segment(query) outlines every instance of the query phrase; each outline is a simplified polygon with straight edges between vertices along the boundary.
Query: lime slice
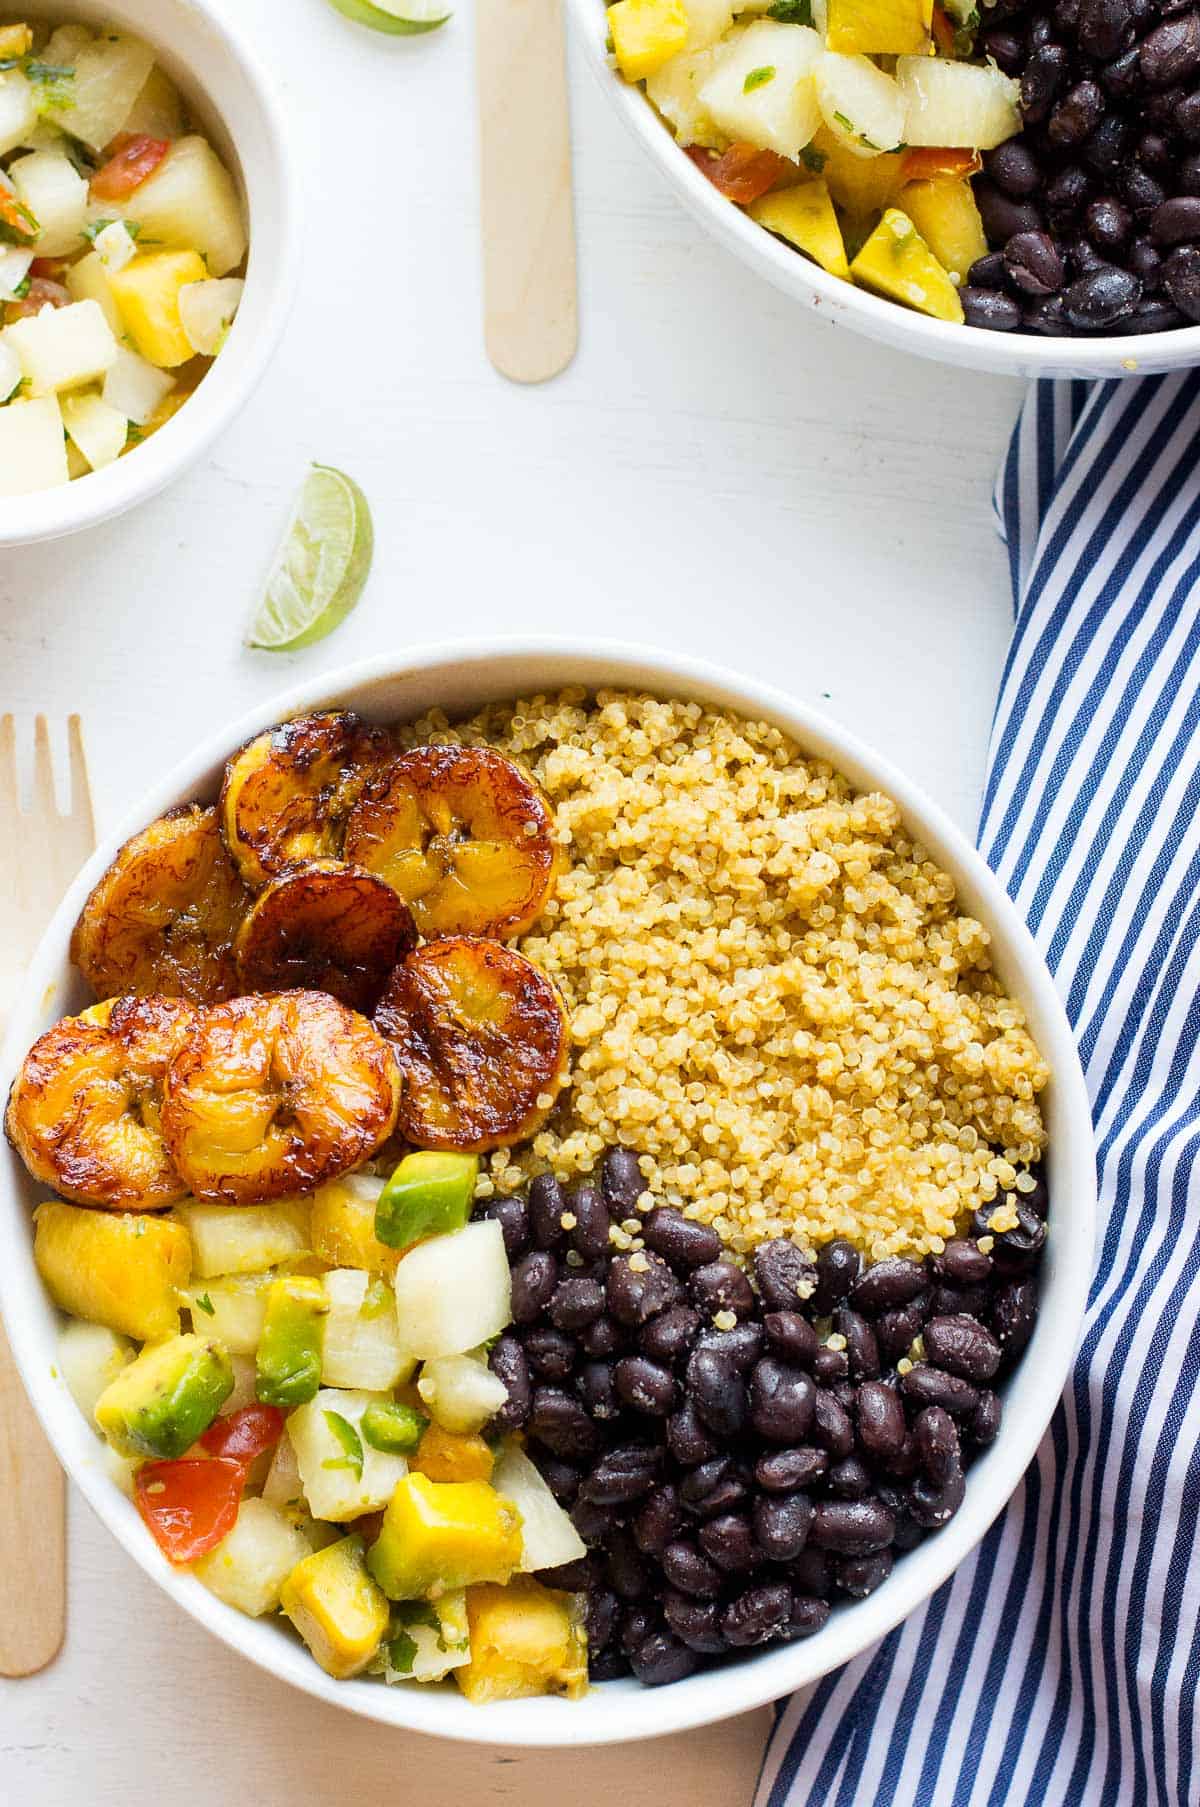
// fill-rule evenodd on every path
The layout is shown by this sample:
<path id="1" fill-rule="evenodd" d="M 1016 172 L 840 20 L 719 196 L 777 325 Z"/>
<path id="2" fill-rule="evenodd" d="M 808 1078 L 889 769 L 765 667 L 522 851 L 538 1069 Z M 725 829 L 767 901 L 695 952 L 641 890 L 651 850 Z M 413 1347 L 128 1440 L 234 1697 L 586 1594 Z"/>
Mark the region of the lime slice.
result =
<path id="1" fill-rule="evenodd" d="M 272 650 L 294 650 L 316 643 L 341 623 L 358 602 L 372 564 L 373 530 L 369 503 L 358 485 L 339 470 L 314 463 L 308 473 L 267 582 L 265 595 L 251 623 L 246 642 L 251 647 Z"/>
<path id="2" fill-rule="evenodd" d="M 335 9 L 346 17 L 377 31 L 394 35 L 413 35 L 432 31 L 447 22 L 452 13 L 444 8 L 443 0 L 330 0 Z"/>

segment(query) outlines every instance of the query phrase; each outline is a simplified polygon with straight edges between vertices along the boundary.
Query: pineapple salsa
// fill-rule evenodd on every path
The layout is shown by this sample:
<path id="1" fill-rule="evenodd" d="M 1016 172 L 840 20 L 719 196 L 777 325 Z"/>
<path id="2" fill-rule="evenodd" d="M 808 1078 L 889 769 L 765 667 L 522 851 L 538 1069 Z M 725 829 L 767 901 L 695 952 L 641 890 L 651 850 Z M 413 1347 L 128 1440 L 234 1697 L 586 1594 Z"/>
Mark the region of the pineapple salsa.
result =
<path id="1" fill-rule="evenodd" d="M 242 206 L 231 175 L 206 137 L 189 120 L 184 103 L 148 45 L 122 32 L 67 23 L 54 28 L 20 22 L 0 25 L 0 498 L 50 488 L 109 465 L 160 427 L 187 400 L 219 352 L 240 302 L 247 238 Z"/>
<path id="2" fill-rule="evenodd" d="M 616 0 L 607 10 L 614 62 L 627 81 L 639 84 L 687 153 L 721 192 L 762 225 L 833 274 L 938 319 L 961 324 L 964 314 L 958 291 L 988 245 L 969 179 L 981 168 L 980 156 L 1020 131 L 1019 84 L 989 62 L 970 60 L 977 17 L 973 0 L 707 0 Z"/>

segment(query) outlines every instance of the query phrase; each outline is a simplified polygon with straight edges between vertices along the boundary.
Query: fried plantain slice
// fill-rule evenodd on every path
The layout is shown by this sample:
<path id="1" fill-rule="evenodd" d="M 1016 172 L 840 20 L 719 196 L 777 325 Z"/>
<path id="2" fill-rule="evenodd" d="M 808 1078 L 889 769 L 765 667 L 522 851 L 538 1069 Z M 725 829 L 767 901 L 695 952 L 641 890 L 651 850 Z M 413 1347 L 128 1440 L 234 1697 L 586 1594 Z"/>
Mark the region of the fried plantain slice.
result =
<path id="1" fill-rule="evenodd" d="M 226 844 L 245 882 L 256 890 L 290 864 L 315 858 L 340 856 L 345 822 L 365 783 L 392 754 L 389 736 L 350 712 L 320 712 L 288 721 L 255 737 L 227 762 L 220 800 L 220 820 Z"/>
<path id="2" fill-rule="evenodd" d="M 96 1004 L 79 1016 L 63 1019 L 41 1036 L 28 1053 L 11 1089 L 5 1117 L 6 1134 L 33 1176 L 72 1202 L 113 1210 L 150 1211 L 167 1207 L 186 1195 L 187 1188 L 173 1164 L 161 1127 L 162 1095 L 167 1065 L 197 1021 L 197 1009 L 182 999 L 167 997 L 127 997 Z"/>
<path id="3" fill-rule="evenodd" d="M 374 1021 L 394 1049 L 403 1082 L 399 1118 L 400 1132 L 417 1147 L 482 1152 L 512 1144 L 529 1136 L 545 1118 L 567 1075 L 568 1027 L 560 996 L 547 974 L 514 949 L 498 943 L 453 936 L 424 945 L 395 970 Z"/>
<path id="4" fill-rule="evenodd" d="M 72 934 L 70 957 L 101 999 L 121 994 L 180 996 L 196 1003 L 216 1003 L 237 993 L 238 985 L 233 943 L 251 900 L 221 839 L 216 809 L 191 805 L 172 811 L 127 841 L 88 897 Z"/>
<path id="5" fill-rule="evenodd" d="M 400 1080 L 390 1047 L 366 1019 L 320 991 L 296 990 L 267 996 L 237 998 L 204 1012 L 168 1068 L 163 1100 L 162 1127 L 176 1167 L 196 1197 L 249 1205 L 307 1191 L 360 1165 L 389 1137 L 395 1124 Z"/>
<path id="6" fill-rule="evenodd" d="M 418 937 L 410 911 L 383 879 L 351 865 L 330 860 L 309 862 L 286 870 L 260 893 L 242 925 L 237 944 L 237 964 L 243 992 L 269 992 L 302 989 L 327 992 L 352 1009 L 368 1013 L 378 1003 L 393 967 L 416 945 Z"/>
<path id="7" fill-rule="evenodd" d="M 425 938 L 462 934 L 508 939 L 525 931 L 544 908 L 556 878 L 557 856 L 551 807 L 527 771 L 491 748 L 428 744 L 404 753 L 369 783 L 347 822 L 345 857 L 384 877 L 410 907 Z"/>

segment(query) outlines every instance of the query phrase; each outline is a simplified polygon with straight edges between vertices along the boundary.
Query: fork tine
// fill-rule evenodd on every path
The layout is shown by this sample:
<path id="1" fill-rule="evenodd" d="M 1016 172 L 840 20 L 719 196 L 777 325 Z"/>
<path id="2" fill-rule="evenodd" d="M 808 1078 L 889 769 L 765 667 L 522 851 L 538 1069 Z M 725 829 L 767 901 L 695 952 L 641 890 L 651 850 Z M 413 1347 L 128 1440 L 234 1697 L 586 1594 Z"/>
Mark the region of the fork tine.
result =
<path id="1" fill-rule="evenodd" d="M 72 714 L 68 719 L 69 779 L 70 786 L 69 811 L 71 817 L 85 827 L 90 836 L 93 828 L 93 809 L 83 741 L 81 718 L 78 714 Z"/>
<path id="2" fill-rule="evenodd" d="M 54 781 L 48 721 L 44 715 L 37 715 L 35 722 L 35 735 L 33 789 L 32 801 L 35 814 L 58 815 Z"/>

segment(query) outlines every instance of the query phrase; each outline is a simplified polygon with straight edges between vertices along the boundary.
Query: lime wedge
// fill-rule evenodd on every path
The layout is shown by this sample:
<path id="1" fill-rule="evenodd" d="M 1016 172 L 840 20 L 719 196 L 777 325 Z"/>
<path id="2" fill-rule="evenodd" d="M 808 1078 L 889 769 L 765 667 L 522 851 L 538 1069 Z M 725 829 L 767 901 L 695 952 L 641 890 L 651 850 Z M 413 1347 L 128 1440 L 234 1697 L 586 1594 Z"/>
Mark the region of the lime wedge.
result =
<path id="1" fill-rule="evenodd" d="M 265 594 L 247 633 L 248 646 L 271 650 L 295 650 L 317 642 L 339 625 L 357 603 L 369 574 L 373 550 L 373 530 L 369 503 L 358 485 L 339 470 L 314 463 L 308 473 L 268 579 Z"/>
<path id="2" fill-rule="evenodd" d="M 451 15 L 441 0 L 330 0 L 335 9 L 344 16 L 377 31 L 394 35 L 413 35 L 432 31 L 447 22 Z"/>

